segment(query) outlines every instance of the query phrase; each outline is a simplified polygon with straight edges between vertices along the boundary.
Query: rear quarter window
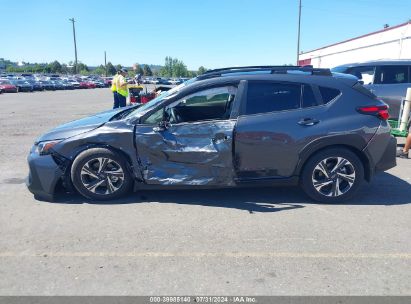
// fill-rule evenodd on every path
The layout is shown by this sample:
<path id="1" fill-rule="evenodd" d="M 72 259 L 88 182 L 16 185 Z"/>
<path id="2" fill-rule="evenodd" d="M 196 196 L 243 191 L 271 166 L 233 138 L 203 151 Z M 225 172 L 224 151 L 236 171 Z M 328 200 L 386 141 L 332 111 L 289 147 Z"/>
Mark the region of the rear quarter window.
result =
<path id="1" fill-rule="evenodd" d="M 323 103 L 326 104 L 333 100 L 342 93 L 338 90 L 333 88 L 323 87 L 320 86 L 319 89 L 320 93 L 322 97 Z"/>

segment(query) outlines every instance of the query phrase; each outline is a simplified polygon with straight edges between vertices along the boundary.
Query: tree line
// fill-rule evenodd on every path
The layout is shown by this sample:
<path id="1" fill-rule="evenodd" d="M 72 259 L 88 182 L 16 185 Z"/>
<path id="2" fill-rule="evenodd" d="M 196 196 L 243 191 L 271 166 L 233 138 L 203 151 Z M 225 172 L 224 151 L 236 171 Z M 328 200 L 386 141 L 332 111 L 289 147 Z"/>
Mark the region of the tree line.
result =
<path id="1" fill-rule="evenodd" d="M 144 64 L 134 64 L 132 69 L 129 69 L 129 76 L 133 77 L 137 74 L 145 76 L 177 77 L 194 77 L 202 74 L 208 70 L 201 65 L 197 71 L 192 71 L 188 70 L 184 62 L 178 59 L 167 56 L 165 59 L 165 64 L 160 68 L 154 69 L 150 68 L 150 65 Z M 56 60 L 50 63 L 44 63 L 26 64 L 23 66 L 15 66 L 10 64 L 6 65 L 6 72 L 17 73 L 21 73 L 25 72 L 32 73 L 43 73 L 66 74 L 74 74 L 74 64 L 71 60 L 67 65 Z M 82 62 L 78 62 L 76 68 L 77 73 L 83 75 L 95 74 L 111 76 L 115 74 L 118 70 L 122 68 L 121 64 L 113 65 L 110 61 L 105 65 L 100 65 L 94 69 L 92 69 Z"/>

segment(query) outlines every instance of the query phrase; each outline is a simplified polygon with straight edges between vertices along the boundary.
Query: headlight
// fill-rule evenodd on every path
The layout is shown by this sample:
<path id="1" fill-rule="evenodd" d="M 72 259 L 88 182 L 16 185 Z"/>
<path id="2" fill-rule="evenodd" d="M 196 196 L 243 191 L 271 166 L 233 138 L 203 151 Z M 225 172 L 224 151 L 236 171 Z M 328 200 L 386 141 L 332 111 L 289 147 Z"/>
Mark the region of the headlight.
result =
<path id="1" fill-rule="evenodd" d="M 35 151 L 40 155 L 47 155 L 51 153 L 50 149 L 61 141 L 62 140 L 56 140 L 52 141 L 45 141 L 41 142 L 36 145 L 36 149 Z"/>

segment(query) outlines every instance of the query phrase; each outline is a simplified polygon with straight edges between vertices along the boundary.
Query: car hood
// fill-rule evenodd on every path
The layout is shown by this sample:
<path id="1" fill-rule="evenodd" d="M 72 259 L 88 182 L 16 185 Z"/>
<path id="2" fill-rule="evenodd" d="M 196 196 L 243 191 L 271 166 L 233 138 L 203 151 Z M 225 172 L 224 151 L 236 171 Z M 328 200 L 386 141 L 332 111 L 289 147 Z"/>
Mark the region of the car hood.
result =
<path id="1" fill-rule="evenodd" d="M 53 129 L 39 137 L 36 141 L 36 143 L 46 141 L 61 139 L 65 139 L 84 133 L 91 131 L 103 125 L 109 121 L 113 118 L 118 114 L 124 111 L 134 108 L 136 106 L 127 107 L 103 112 L 87 117 L 66 123 L 59 126 Z"/>

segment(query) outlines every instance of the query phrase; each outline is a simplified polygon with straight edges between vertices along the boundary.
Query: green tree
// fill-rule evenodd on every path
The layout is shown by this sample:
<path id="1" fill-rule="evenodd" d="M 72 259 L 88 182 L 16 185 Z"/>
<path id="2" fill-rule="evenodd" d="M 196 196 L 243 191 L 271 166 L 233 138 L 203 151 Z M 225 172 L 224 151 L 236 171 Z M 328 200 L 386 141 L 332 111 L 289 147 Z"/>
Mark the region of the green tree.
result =
<path id="1" fill-rule="evenodd" d="M 167 56 L 165 59 L 165 64 L 160 70 L 160 75 L 164 77 L 183 77 L 187 76 L 188 72 L 187 68 L 184 63 L 176 58 L 174 58 Z"/>
<path id="2" fill-rule="evenodd" d="M 53 62 L 49 64 L 51 74 L 52 73 L 61 73 L 62 71 L 62 67 L 60 63 L 56 60 L 54 61 Z"/>
<path id="3" fill-rule="evenodd" d="M 205 73 L 207 70 L 205 67 L 201 66 L 200 66 L 197 72 L 197 75 L 201 75 Z"/>
<path id="4" fill-rule="evenodd" d="M 77 67 L 77 72 L 79 72 L 79 70 L 81 75 L 81 72 L 82 71 L 89 72 L 89 68 L 84 63 L 78 62 Z M 86 74 L 82 74 L 83 75 L 88 75 Z"/>
<path id="5" fill-rule="evenodd" d="M 143 75 L 144 73 L 144 71 L 140 64 L 136 63 L 134 67 L 133 65 L 133 70 L 135 67 L 135 74 L 138 74 Z"/>
<path id="6" fill-rule="evenodd" d="M 107 73 L 108 75 L 112 75 L 116 74 L 117 70 L 116 72 L 116 69 L 111 62 L 108 62 L 107 65 Z"/>
<path id="7" fill-rule="evenodd" d="M 122 65 L 121 64 L 117 64 L 116 66 L 116 70 L 119 71 L 121 68 L 122 70 Z"/>
<path id="8" fill-rule="evenodd" d="M 105 67 L 102 65 L 98 66 L 93 72 L 93 73 L 102 76 L 100 75 L 105 75 Z"/>
<path id="9" fill-rule="evenodd" d="M 153 76 L 153 73 L 151 69 L 148 65 L 144 65 L 143 70 L 143 75 L 146 76 Z"/>

